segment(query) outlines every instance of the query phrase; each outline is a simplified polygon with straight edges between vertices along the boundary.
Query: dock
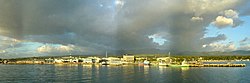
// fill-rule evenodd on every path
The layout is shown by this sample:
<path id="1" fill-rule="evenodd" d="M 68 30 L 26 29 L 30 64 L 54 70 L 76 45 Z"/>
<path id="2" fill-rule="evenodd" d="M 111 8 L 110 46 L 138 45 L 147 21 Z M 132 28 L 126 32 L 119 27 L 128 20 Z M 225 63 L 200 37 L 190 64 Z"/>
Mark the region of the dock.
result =
<path id="1" fill-rule="evenodd" d="M 189 65 L 189 67 L 245 67 L 247 65 L 245 64 L 201 64 L 197 65 L 193 64 L 195 65 Z"/>

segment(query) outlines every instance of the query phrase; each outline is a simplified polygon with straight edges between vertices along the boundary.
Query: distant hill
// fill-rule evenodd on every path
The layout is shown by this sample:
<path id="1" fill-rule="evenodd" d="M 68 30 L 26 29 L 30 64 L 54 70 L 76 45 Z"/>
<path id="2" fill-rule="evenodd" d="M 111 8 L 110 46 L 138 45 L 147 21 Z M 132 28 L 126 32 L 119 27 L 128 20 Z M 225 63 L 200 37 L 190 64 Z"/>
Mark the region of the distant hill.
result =
<path id="1" fill-rule="evenodd" d="M 250 51 L 240 50 L 236 50 L 238 51 L 233 51 L 230 53 L 237 55 L 250 55 Z"/>

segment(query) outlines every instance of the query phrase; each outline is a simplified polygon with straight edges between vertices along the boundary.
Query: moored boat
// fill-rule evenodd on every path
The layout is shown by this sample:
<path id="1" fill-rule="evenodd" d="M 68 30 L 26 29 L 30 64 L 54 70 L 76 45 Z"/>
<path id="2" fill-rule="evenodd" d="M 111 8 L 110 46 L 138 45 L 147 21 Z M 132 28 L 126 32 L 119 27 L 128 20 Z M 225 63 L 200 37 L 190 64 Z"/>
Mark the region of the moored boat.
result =
<path id="1" fill-rule="evenodd" d="M 189 67 L 191 65 L 188 64 L 186 60 L 184 60 L 180 65 L 178 64 L 170 64 L 167 66 L 172 67 Z"/>
<path id="2" fill-rule="evenodd" d="M 150 65 L 150 62 L 148 60 L 144 60 L 143 64 L 146 65 Z"/>
<path id="3" fill-rule="evenodd" d="M 165 62 L 161 61 L 160 63 L 159 61 L 159 66 L 165 66 L 169 65 Z"/>

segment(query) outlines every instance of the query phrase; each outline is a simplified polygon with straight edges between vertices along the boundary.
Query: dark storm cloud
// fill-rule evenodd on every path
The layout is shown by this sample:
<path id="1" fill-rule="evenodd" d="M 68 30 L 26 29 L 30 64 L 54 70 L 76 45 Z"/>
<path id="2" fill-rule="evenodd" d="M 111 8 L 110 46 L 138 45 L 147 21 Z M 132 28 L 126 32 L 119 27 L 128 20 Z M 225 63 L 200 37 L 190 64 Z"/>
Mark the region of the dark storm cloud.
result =
<path id="1" fill-rule="evenodd" d="M 112 21 L 112 15 L 113 9 L 105 9 L 103 10 L 99 8 L 98 0 L 76 0 L 72 1 L 68 0 L 21 0 L 2 0 L 0 5 L 1 10 L 0 14 L 2 23 L 1 24 L 1 29 L 8 31 L 10 33 L 4 34 L 0 34 L 12 37 L 21 39 L 34 41 L 48 43 L 55 43 L 64 44 L 71 43 L 83 46 L 89 46 L 92 48 L 92 45 L 96 45 L 98 47 L 102 46 L 106 47 L 111 46 L 115 43 L 113 43 L 114 27 Z M 77 36 L 68 38 L 68 33 L 73 33 Z M 108 48 L 99 48 L 103 50 Z M 84 43 L 88 41 L 90 43 Z"/>
<path id="2" fill-rule="evenodd" d="M 205 28 L 219 15 L 218 13 L 225 10 L 239 6 L 241 1 L 234 0 L 228 1 L 219 1 L 215 3 L 211 1 L 205 1 L 197 2 L 194 0 L 187 1 L 179 0 L 119 0 L 120 2 L 114 2 L 118 0 L 45 0 L 0 0 L 0 29 L 7 32 L 0 34 L 3 35 L 24 40 L 45 43 L 64 44 L 62 45 L 73 44 L 79 46 L 97 50 L 101 53 L 107 50 L 117 54 L 126 53 L 127 50 L 146 50 L 140 52 L 151 53 L 148 50 L 161 48 L 163 50 L 169 50 L 178 52 L 185 51 L 199 51 L 204 43 L 202 39 L 206 30 Z M 162 32 L 170 34 L 166 36 L 161 35 L 170 42 L 161 46 L 160 46 L 152 42 L 152 39 L 148 38 L 148 36 Z M 215 38 L 208 38 L 208 42 L 223 40 L 224 35 L 220 35 Z M 191 21 L 192 17 L 199 17 L 201 21 Z"/>
<path id="3" fill-rule="evenodd" d="M 22 34 L 23 29 L 22 25 L 23 25 L 22 21 L 22 17 L 23 13 L 22 15 L 23 9 L 22 11 L 22 6 L 21 2 L 23 1 L 17 0 L 19 1 L 13 0 L 1 0 L 0 3 L 0 26 L 1 30 L 4 30 L 5 32 L 6 33 L 1 33 L 1 34 L 17 38 L 20 38 Z"/>

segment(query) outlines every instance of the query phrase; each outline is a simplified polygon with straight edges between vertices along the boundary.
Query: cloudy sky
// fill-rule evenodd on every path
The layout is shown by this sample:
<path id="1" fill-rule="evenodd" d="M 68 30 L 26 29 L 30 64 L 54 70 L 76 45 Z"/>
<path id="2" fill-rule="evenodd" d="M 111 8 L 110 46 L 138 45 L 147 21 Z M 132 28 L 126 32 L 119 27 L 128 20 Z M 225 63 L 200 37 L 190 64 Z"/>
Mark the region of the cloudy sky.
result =
<path id="1" fill-rule="evenodd" d="M 188 52 L 220 51 L 225 52 L 229 51 L 242 50 L 250 51 L 250 0 L 0 0 L 0 58 L 30 57 L 39 56 L 75 55 L 88 55 L 105 54 L 105 50 L 112 54 L 120 55 L 126 53 L 168 53 L 169 51 L 173 53 Z"/>

